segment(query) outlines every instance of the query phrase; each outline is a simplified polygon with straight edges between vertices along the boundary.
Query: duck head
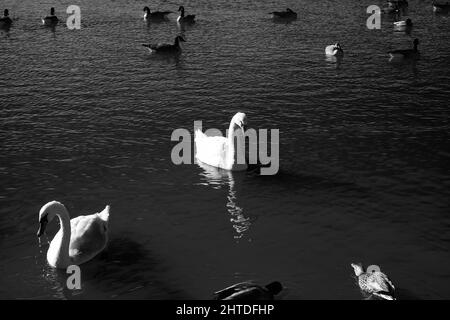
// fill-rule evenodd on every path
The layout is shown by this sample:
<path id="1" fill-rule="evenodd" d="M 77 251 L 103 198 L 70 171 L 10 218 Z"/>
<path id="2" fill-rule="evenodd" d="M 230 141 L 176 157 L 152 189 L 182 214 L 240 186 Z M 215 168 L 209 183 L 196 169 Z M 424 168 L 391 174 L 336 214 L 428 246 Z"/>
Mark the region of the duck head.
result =
<path id="1" fill-rule="evenodd" d="M 277 295 L 278 293 L 282 291 L 283 288 L 280 282 L 276 281 L 269 283 L 266 287 L 270 293 L 274 294 L 272 295 Z"/>
<path id="2" fill-rule="evenodd" d="M 352 268 L 353 267 L 355 274 L 357 277 L 361 275 L 363 273 L 364 273 L 363 267 L 361 263 L 351 263 Z"/>
<path id="3" fill-rule="evenodd" d="M 175 38 L 175 43 L 183 42 L 187 42 L 186 41 L 183 36 L 179 35 Z"/>
<path id="4" fill-rule="evenodd" d="M 41 237 L 44 232 L 48 223 L 52 221 L 55 217 L 57 213 L 59 213 L 61 209 L 65 208 L 60 202 L 56 201 L 51 201 L 46 204 L 40 209 L 39 216 L 39 229 L 36 236 Z"/>
<path id="5" fill-rule="evenodd" d="M 52 15 L 52 17 L 55 13 L 55 11 L 54 7 L 51 7 L 50 11 L 50 15 Z"/>

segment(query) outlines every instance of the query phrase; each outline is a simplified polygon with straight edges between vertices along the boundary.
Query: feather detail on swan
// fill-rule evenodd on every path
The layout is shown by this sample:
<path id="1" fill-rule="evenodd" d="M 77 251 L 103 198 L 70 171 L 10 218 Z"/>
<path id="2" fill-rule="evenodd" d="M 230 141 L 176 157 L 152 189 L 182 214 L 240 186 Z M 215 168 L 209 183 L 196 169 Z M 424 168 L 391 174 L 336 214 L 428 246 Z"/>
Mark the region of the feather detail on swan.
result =
<path id="1" fill-rule="evenodd" d="M 202 162 L 209 165 L 227 170 L 238 171 L 242 171 L 247 169 L 247 165 L 245 159 L 245 131 L 246 117 L 245 113 L 239 112 L 235 114 L 230 123 L 227 137 L 217 136 L 211 137 L 206 135 L 200 130 L 195 131 L 196 158 Z"/>

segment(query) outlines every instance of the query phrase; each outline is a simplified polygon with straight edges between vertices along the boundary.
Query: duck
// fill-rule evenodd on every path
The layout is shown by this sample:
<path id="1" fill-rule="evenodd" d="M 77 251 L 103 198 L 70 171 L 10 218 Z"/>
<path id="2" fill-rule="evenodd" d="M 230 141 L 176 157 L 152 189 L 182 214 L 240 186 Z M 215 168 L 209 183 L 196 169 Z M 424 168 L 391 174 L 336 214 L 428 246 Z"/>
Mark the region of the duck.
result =
<path id="1" fill-rule="evenodd" d="M 180 35 L 175 38 L 174 43 L 175 44 L 166 44 L 168 43 L 160 44 L 142 44 L 142 46 L 147 47 L 151 53 L 177 53 L 181 52 L 182 48 L 181 46 L 181 42 L 186 42 L 186 40 Z"/>
<path id="2" fill-rule="evenodd" d="M 145 6 L 143 10 L 144 12 L 144 20 L 163 20 L 167 19 L 167 15 L 173 12 L 171 11 L 157 11 L 151 12 L 149 7 L 147 6 Z"/>
<path id="3" fill-rule="evenodd" d="M 195 15 L 191 14 L 192 15 L 186 15 L 185 17 L 185 11 L 184 6 L 180 6 L 178 10 L 179 12 L 180 10 L 180 15 L 177 19 L 177 22 L 180 23 L 192 24 L 195 23 Z"/>
<path id="4" fill-rule="evenodd" d="M 206 136 L 199 128 L 195 132 L 194 140 L 196 149 L 196 159 L 205 164 L 226 170 L 235 171 L 242 171 L 247 170 L 248 166 L 245 159 L 245 136 L 246 114 L 238 111 L 231 120 L 227 134 L 227 137 L 219 136 Z M 234 136 L 238 140 L 236 144 L 234 142 Z"/>
<path id="5" fill-rule="evenodd" d="M 358 279 L 358 284 L 361 290 L 366 293 L 371 294 L 380 298 L 387 300 L 395 300 L 394 294 L 395 288 L 393 284 L 389 278 L 383 272 L 379 271 L 374 271 L 370 273 L 364 271 L 363 267 L 361 263 L 351 263 L 352 268 L 353 267 L 355 274 Z"/>
<path id="6" fill-rule="evenodd" d="M 214 293 L 216 300 L 274 300 L 274 296 L 281 292 L 283 288 L 280 282 L 276 281 L 270 283 L 264 287 L 254 283 L 251 281 L 244 282 L 238 283 L 221 290 Z"/>
<path id="7" fill-rule="evenodd" d="M 7 29 L 11 26 L 12 22 L 12 20 L 9 16 L 9 11 L 8 9 L 4 9 L 4 16 L 0 18 L 0 28 L 4 28 Z"/>
<path id="8" fill-rule="evenodd" d="M 325 54 L 329 56 L 331 56 L 342 57 L 344 54 L 344 52 L 340 44 L 339 43 L 335 43 L 335 44 L 327 46 L 325 49 Z"/>
<path id="9" fill-rule="evenodd" d="M 57 24 L 59 21 L 59 20 L 55 15 L 55 9 L 52 7 L 50 10 L 50 15 L 43 18 L 42 21 L 43 25 L 49 26 L 53 26 Z"/>
<path id="10" fill-rule="evenodd" d="M 394 1 L 388 1 L 387 4 L 382 10 L 385 14 L 399 14 L 400 12 L 400 7 L 398 3 Z"/>
<path id="11" fill-rule="evenodd" d="M 408 19 L 407 19 L 403 21 L 397 21 L 393 23 L 395 25 L 393 26 L 399 28 L 401 27 L 405 28 L 407 27 L 411 27 L 413 26 L 412 21 L 409 17 Z"/>
<path id="12" fill-rule="evenodd" d="M 445 13 L 450 11 L 450 5 L 448 1 L 444 4 L 445 3 L 436 3 L 434 0 L 432 4 L 433 6 L 433 11 L 437 13 Z"/>
<path id="13" fill-rule="evenodd" d="M 390 51 L 388 52 L 390 56 L 390 60 L 392 60 L 396 58 L 399 59 L 418 59 L 420 55 L 420 54 L 417 48 L 419 43 L 419 39 L 415 39 L 413 42 L 413 48 L 411 49 L 405 49 Z"/>
<path id="14" fill-rule="evenodd" d="M 36 236 L 40 237 L 44 234 L 47 224 L 51 222 L 56 216 L 59 218 L 60 225 L 60 229 L 51 242 L 47 254 L 47 261 L 50 266 L 56 268 L 66 268 L 70 265 L 79 265 L 92 259 L 106 247 L 108 240 L 108 226 L 110 211 L 110 205 L 106 206 L 103 211 L 89 215 L 81 215 L 70 220 L 69 212 L 64 205 L 57 201 L 51 201 L 42 206 L 39 213 L 39 229 Z"/>
<path id="15" fill-rule="evenodd" d="M 296 19 L 298 14 L 289 8 L 287 8 L 286 11 L 276 11 L 268 13 L 272 15 L 272 18 L 281 19 Z"/>

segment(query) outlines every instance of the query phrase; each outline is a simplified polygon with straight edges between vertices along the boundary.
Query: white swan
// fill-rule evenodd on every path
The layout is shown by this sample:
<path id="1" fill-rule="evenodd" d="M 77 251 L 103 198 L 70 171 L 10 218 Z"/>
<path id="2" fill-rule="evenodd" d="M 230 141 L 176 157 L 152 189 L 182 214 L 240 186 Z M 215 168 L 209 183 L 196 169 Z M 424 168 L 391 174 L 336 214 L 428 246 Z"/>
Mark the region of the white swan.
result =
<path id="1" fill-rule="evenodd" d="M 337 44 L 330 45 L 326 47 L 325 52 L 326 55 L 331 56 L 342 57 L 344 54 L 343 49 L 342 49 L 340 44 L 339 43 L 335 43 Z"/>
<path id="2" fill-rule="evenodd" d="M 42 207 L 39 214 L 39 219 L 40 227 L 37 234 L 39 238 L 44 232 L 47 224 L 52 221 L 55 216 L 58 216 L 60 223 L 60 229 L 51 242 L 47 254 L 47 260 L 50 266 L 57 268 L 66 268 L 70 265 L 78 265 L 90 260 L 104 249 L 108 240 L 108 226 L 110 207 L 108 204 L 102 212 L 90 215 L 76 217 L 70 220 L 69 214 L 64 205 L 56 201 L 51 201 Z"/>
<path id="3" fill-rule="evenodd" d="M 247 170 L 247 165 L 245 161 L 245 138 L 244 134 L 246 121 L 246 117 L 245 113 L 238 112 L 233 117 L 230 123 L 229 129 L 226 137 L 218 136 L 210 137 L 204 134 L 201 130 L 197 129 L 195 133 L 196 158 L 202 162 L 209 165 L 227 170 L 238 171 Z M 234 137 L 237 137 L 237 144 L 234 143 Z"/>

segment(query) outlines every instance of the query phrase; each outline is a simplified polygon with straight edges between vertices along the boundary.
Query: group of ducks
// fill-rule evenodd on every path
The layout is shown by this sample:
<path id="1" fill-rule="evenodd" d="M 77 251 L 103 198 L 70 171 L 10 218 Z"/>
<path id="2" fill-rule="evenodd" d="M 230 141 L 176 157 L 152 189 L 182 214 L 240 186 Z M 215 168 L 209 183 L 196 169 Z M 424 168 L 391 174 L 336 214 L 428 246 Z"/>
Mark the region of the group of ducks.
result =
<path id="1" fill-rule="evenodd" d="M 406 59 L 413 60 L 419 59 L 421 53 L 418 51 L 419 39 L 414 39 L 412 44 L 412 48 L 407 49 L 403 49 L 388 51 L 390 57 L 390 61 L 397 61 Z M 394 14 L 399 17 L 400 11 L 407 9 L 409 5 L 407 0 L 401 0 L 397 1 L 389 0 L 385 8 L 383 8 L 383 12 L 387 14 Z M 344 52 L 339 42 L 334 44 L 330 45 L 325 48 L 325 54 L 330 57 L 343 58 Z M 403 32 L 410 33 L 413 26 L 412 20 L 409 17 L 405 20 L 394 21 L 394 30 Z M 442 6 L 447 6 L 445 5 L 439 5 Z"/>
<path id="2" fill-rule="evenodd" d="M 148 48 L 151 53 L 180 53 L 182 49 L 181 42 L 186 42 L 185 38 L 180 35 L 176 36 L 173 44 L 166 43 L 150 44 L 142 44 L 142 46 Z M 157 11 L 151 12 L 150 8 L 146 6 L 143 10 L 144 12 L 144 19 L 148 21 L 164 21 L 168 20 L 168 15 L 174 12 L 170 11 Z M 284 11 L 275 11 L 269 13 L 274 20 L 280 21 L 289 21 L 297 19 L 297 13 L 288 8 Z M 195 23 L 195 15 L 185 15 L 185 10 L 183 6 L 180 6 L 178 10 L 180 12 L 180 16 L 177 18 L 177 22 L 182 25 L 190 25 Z"/>
<path id="3" fill-rule="evenodd" d="M 50 15 L 47 16 L 41 19 L 42 20 L 42 24 L 48 26 L 54 26 L 58 24 L 59 20 L 56 16 L 55 13 L 55 9 L 52 7 L 50 10 Z M 11 26 L 13 21 L 9 16 L 9 10 L 5 8 L 4 12 L 4 16 L 0 18 L 0 29 L 6 29 L 8 30 Z"/>
<path id="4" fill-rule="evenodd" d="M 51 201 L 44 205 L 39 211 L 39 229 L 36 236 L 41 237 L 44 233 L 48 224 L 57 216 L 60 223 L 60 229 L 50 243 L 47 253 L 47 260 L 50 266 L 57 268 L 66 268 L 70 265 L 79 265 L 92 259 L 106 247 L 108 240 L 110 205 L 106 206 L 102 212 L 89 215 L 83 215 L 70 219 L 69 212 L 63 204 L 57 201 Z M 218 168 L 231 171 L 242 171 L 247 169 L 247 165 L 238 163 L 239 153 L 245 153 L 245 146 L 234 143 L 234 138 L 239 137 L 243 138 L 245 134 L 245 127 L 247 122 L 245 113 L 239 112 L 231 118 L 227 137 L 207 136 L 198 128 L 195 133 L 196 159 L 200 162 Z M 215 293 L 216 299 L 225 300 L 272 300 L 283 288 L 280 282 L 276 281 L 265 286 L 261 286 L 251 281 L 246 281 L 228 287 Z M 358 279 L 358 283 L 362 291 L 377 297 L 390 300 L 394 300 L 394 286 L 385 274 L 379 271 L 365 272 L 361 264 L 351 264 Z"/>

